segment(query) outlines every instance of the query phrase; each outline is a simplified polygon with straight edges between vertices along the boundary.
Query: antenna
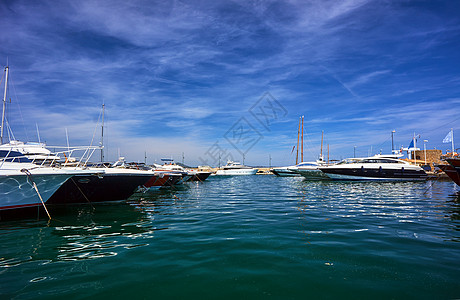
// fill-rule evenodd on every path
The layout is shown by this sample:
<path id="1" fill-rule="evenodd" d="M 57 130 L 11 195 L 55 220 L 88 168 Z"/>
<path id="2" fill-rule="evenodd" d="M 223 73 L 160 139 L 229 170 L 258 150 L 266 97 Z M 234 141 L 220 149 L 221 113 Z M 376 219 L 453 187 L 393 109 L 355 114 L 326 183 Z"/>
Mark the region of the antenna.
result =
<path id="1" fill-rule="evenodd" d="M 38 142 L 41 143 L 40 138 L 39 130 L 38 125 L 38 123 L 36 123 L 36 128 L 37 132 Z"/>
<path id="2" fill-rule="evenodd" d="M 68 150 L 70 153 L 70 150 L 69 141 L 67 128 L 65 128 L 66 135 L 67 145 Z"/>

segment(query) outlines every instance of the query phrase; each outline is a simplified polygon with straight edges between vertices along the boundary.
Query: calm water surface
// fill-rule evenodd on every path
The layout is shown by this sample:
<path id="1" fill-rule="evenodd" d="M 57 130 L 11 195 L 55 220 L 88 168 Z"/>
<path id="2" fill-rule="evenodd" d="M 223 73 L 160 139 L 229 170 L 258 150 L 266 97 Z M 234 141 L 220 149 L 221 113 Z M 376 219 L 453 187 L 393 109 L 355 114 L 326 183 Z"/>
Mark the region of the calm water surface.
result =
<path id="1" fill-rule="evenodd" d="M 261 298 L 292 299 L 318 298 L 445 299 L 460 298 L 460 209 L 459 188 L 450 182 L 393 183 L 351 182 L 311 182 L 296 178 L 277 178 L 273 176 L 244 176 L 240 177 L 212 177 L 202 183 L 191 183 L 182 188 L 137 196 L 125 202 L 70 207 L 55 212 L 53 221 L 21 220 L 0 223 L 0 299 L 61 299 L 65 297 L 76 299 L 168 298 L 247 299 Z"/>

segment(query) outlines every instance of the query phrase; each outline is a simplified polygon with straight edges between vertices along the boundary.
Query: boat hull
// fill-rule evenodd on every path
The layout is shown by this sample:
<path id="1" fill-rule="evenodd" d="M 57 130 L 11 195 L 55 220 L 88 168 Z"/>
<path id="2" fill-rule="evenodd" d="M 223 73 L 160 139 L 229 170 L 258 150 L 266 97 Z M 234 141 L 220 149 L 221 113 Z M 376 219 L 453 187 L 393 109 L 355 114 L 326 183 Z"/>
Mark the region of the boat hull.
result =
<path id="1" fill-rule="evenodd" d="M 155 175 L 151 174 L 106 174 L 100 175 L 78 175 L 71 178 L 60 187 L 50 198 L 48 202 L 52 204 L 83 203 L 102 202 L 126 200 L 135 192 L 149 184 L 149 180 Z"/>
<path id="2" fill-rule="evenodd" d="M 197 173 L 192 175 L 189 179 L 188 181 L 203 181 L 207 179 L 211 174 L 211 172 L 197 172 Z"/>
<path id="3" fill-rule="evenodd" d="M 216 175 L 225 176 L 229 176 L 248 175 L 254 175 L 257 173 L 258 169 L 236 169 L 232 170 L 218 170 L 216 173 Z"/>
<path id="4" fill-rule="evenodd" d="M 300 174 L 290 170 L 286 168 L 274 168 L 270 170 L 270 171 L 277 176 L 282 177 L 296 177 L 301 176 Z"/>
<path id="5" fill-rule="evenodd" d="M 437 165 L 444 173 L 448 175 L 449 178 L 453 180 L 456 184 L 460 186 L 460 174 L 453 166 L 449 165 Z"/>
<path id="6" fill-rule="evenodd" d="M 318 169 L 314 169 L 310 170 L 296 170 L 296 172 L 297 172 L 306 179 L 309 180 L 320 180 L 331 179 L 325 173 Z"/>
<path id="7" fill-rule="evenodd" d="M 327 167 L 325 168 L 321 168 L 321 171 L 325 173 L 329 178 L 336 180 L 365 180 L 388 181 L 411 181 L 426 180 L 428 175 L 422 170 L 398 169 L 366 168 L 337 168 Z"/>
<path id="8" fill-rule="evenodd" d="M 460 186 L 460 159 L 456 158 L 450 158 L 445 160 L 449 163 L 448 167 L 442 168 L 441 168 L 456 184 Z"/>
<path id="9" fill-rule="evenodd" d="M 33 187 L 29 178 L 26 174 L 21 175 L 12 175 L 0 176 L 0 192 L 1 196 L 0 205 L 0 211 L 23 209 L 23 208 L 41 206 L 42 204 L 40 199 L 37 193 Z M 46 203 L 59 188 L 65 182 L 73 175 L 69 174 L 39 174 L 41 175 L 34 174 L 32 177 L 43 200 Z"/>

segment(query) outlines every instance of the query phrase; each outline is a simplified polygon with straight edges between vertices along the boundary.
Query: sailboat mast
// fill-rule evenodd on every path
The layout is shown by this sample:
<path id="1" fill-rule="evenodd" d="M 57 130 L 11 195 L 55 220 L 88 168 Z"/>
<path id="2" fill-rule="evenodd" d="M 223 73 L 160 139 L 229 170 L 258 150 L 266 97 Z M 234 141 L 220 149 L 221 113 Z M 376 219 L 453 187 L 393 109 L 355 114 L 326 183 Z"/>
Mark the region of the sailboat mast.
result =
<path id="1" fill-rule="evenodd" d="M 299 150 L 299 140 L 300 130 L 301 120 L 299 119 L 298 137 L 297 141 L 296 156 L 296 165 L 298 164 Z"/>
<path id="2" fill-rule="evenodd" d="M 102 114 L 101 137 L 101 162 L 104 162 L 104 154 L 103 150 L 104 132 L 104 120 L 105 108 L 105 104 L 103 104 L 102 107 Z"/>
<path id="3" fill-rule="evenodd" d="M 303 139 L 304 123 L 304 116 L 302 116 L 302 128 L 301 143 L 301 162 L 303 162 L 304 161 L 303 156 L 303 148 L 304 144 Z"/>
<path id="4" fill-rule="evenodd" d="M 324 131 L 322 131 L 321 145 L 320 152 L 320 158 L 322 161 L 323 157 L 323 139 Z"/>
<path id="5" fill-rule="evenodd" d="M 1 127 L 0 138 L 0 144 L 3 144 L 3 137 L 5 118 L 6 102 L 7 92 L 7 88 L 8 74 L 9 68 L 10 67 L 6 66 L 5 71 L 5 85 L 3 101 L 2 106 L 3 106 L 2 115 Z"/>

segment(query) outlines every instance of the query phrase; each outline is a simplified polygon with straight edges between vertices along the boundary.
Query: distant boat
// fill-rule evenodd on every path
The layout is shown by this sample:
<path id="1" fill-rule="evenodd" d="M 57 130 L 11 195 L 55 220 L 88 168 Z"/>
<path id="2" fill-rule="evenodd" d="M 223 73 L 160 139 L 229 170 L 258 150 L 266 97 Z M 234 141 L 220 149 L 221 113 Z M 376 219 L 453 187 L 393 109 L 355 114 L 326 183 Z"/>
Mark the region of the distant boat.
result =
<path id="1" fill-rule="evenodd" d="M 228 161 L 226 166 L 221 167 L 216 173 L 216 175 L 232 175 L 230 176 L 237 175 L 253 175 L 257 173 L 258 169 L 242 165 L 238 162 Z"/>
<path id="2" fill-rule="evenodd" d="M 410 164 L 403 160 L 397 158 L 393 155 L 377 155 L 372 157 L 360 158 L 349 158 L 337 164 L 333 165 L 319 167 L 319 169 L 332 179 L 341 180 L 394 180 L 398 181 L 409 180 L 425 180 L 428 176 L 421 167 Z"/>

